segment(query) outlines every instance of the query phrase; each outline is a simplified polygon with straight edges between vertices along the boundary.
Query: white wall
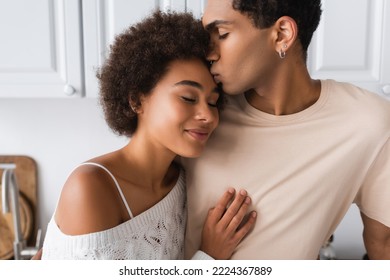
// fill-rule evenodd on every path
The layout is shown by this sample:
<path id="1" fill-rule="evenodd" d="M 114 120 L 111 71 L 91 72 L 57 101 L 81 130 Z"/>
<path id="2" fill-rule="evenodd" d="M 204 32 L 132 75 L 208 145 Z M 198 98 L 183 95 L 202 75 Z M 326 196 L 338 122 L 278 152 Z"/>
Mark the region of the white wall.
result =
<path id="1" fill-rule="evenodd" d="M 119 148 L 126 143 L 127 139 L 114 135 L 105 123 L 97 99 L 0 99 L 0 155 L 27 155 L 36 160 L 38 167 L 38 223 L 45 233 L 46 226 L 54 210 L 62 186 L 69 172 L 79 163 L 97 155 Z"/>
<path id="2" fill-rule="evenodd" d="M 0 99 L 0 155 L 28 155 L 35 159 L 38 165 L 38 221 L 40 226 L 45 232 L 47 224 L 54 210 L 62 185 L 68 174 L 75 165 L 92 157 L 122 147 L 128 140 L 114 135 L 106 125 L 100 108 L 96 99 Z M 363 256 L 364 252 L 361 236 L 362 226 L 357 208 L 353 206 L 335 234 L 334 245 L 338 258 L 347 259 L 359 259 Z"/>

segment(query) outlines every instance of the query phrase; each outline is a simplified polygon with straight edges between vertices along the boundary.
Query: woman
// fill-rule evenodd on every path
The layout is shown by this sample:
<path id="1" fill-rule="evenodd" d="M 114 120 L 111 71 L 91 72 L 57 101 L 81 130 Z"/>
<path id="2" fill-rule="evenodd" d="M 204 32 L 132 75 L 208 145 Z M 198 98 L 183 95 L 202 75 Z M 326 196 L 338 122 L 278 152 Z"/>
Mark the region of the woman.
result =
<path id="1" fill-rule="evenodd" d="M 42 259 L 183 259 L 186 216 L 186 202 L 183 170 L 174 160 L 176 156 L 189 157 L 198 157 L 219 120 L 218 111 L 222 103 L 222 96 L 210 73 L 205 59 L 208 43 L 208 37 L 200 23 L 189 14 L 164 13 L 156 12 L 150 17 L 131 27 L 117 37 L 106 62 L 98 75 L 101 87 L 101 103 L 109 126 L 117 133 L 131 138 L 128 144 L 121 149 L 92 159 L 75 168 L 64 185 L 55 213 L 49 224 L 44 244 Z M 253 226 L 256 214 L 252 213 L 247 222 L 242 222 L 251 201 L 243 190 L 234 197 L 234 189 L 229 189 L 220 200 L 215 208 L 210 210 L 202 236 L 203 241 L 200 249 L 194 257 L 199 259 L 206 258 L 227 259 L 241 240 Z M 231 203 L 227 211 L 226 206 Z"/>

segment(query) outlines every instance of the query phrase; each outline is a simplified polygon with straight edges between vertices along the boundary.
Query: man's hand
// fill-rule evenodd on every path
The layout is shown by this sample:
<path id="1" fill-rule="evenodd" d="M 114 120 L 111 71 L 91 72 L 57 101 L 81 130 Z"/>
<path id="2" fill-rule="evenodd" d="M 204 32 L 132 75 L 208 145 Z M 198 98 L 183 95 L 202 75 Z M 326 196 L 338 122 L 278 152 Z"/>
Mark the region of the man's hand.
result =
<path id="1" fill-rule="evenodd" d="M 225 192 L 214 208 L 210 209 L 203 228 L 202 235 L 202 243 L 200 249 L 215 259 L 229 259 L 237 246 L 253 227 L 257 214 L 254 210 L 247 216 L 248 220 L 243 220 L 246 216 L 251 200 L 247 195 L 245 190 L 240 190 L 234 198 L 235 190 L 232 188 Z M 228 206 L 231 201 L 233 202 Z"/>
<path id="2" fill-rule="evenodd" d="M 363 236 L 364 242 L 367 252 L 369 259 L 374 260 L 390 260 L 390 228 L 375 220 L 368 217 L 362 213 L 361 214 L 364 226 Z"/>

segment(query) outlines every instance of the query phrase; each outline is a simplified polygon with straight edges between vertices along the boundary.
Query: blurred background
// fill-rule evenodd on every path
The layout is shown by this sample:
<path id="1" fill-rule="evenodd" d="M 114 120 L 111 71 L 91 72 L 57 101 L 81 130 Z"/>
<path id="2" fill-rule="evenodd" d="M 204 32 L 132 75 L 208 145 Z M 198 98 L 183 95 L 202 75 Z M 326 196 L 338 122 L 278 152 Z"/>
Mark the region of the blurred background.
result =
<path id="1" fill-rule="evenodd" d="M 96 70 L 105 58 L 110 43 L 116 35 L 132 23 L 139 20 L 156 8 L 166 10 L 191 11 L 200 18 L 207 0 L 142 0 L 0 0 L 0 163 L 21 162 L 15 171 L 18 181 L 23 182 L 19 187 L 22 193 L 20 216 L 23 237 L 31 248 L 35 246 L 38 229 L 42 229 L 42 238 L 56 205 L 63 183 L 74 166 L 92 157 L 123 146 L 128 140 L 115 136 L 106 125 L 97 100 L 98 86 L 95 76 Z M 386 98 L 390 98 L 390 53 L 384 50 L 390 50 L 390 2 L 385 0 L 323 0 L 323 18 L 310 47 L 308 65 L 313 78 L 328 78 L 347 81 L 368 89 Z M 362 240 L 362 226 L 358 209 L 353 205 L 335 233 L 329 250 L 338 259 L 362 259 L 365 252 Z M 12 213 L 0 213 L 0 259 L 14 258 L 12 243 L 14 233 Z"/>

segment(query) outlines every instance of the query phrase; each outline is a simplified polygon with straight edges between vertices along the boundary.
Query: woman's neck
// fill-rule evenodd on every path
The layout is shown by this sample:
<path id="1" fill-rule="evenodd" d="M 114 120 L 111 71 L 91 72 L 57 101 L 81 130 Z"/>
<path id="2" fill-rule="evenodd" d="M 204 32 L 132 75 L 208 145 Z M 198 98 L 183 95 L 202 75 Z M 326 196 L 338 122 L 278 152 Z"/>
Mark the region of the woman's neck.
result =
<path id="1" fill-rule="evenodd" d="M 177 179 L 177 166 L 173 162 L 176 155 L 164 147 L 156 145 L 136 134 L 134 134 L 128 145 L 121 149 L 122 156 L 126 162 L 128 162 L 133 168 L 133 174 L 137 174 L 137 184 L 147 187 L 150 187 L 154 190 L 171 185 L 172 180 Z"/>

